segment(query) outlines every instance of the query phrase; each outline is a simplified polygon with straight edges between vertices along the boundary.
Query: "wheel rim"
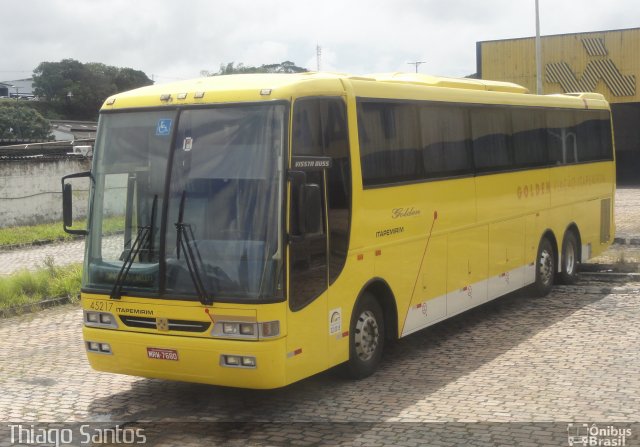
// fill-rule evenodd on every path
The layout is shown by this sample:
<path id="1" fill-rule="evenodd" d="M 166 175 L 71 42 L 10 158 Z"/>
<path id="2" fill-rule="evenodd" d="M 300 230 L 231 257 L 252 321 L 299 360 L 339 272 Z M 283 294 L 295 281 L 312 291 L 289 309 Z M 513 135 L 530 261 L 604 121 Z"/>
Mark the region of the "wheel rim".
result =
<path id="1" fill-rule="evenodd" d="M 575 251 L 576 253 L 575 247 L 572 241 L 567 244 L 565 256 L 565 272 L 570 275 L 573 275 L 576 265 L 576 258 Z"/>
<path id="2" fill-rule="evenodd" d="M 361 360 L 366 361 L 373 357 L 379 344 L 379 327 L 373 312 L 366 310 L 359 317 L 356 325 L 354 337 L 355 349 L 356 353 Z"/>
<path id="3" fill-rule="evenodd" d="M 541 282 L 545 285 L 550 284 L 553 278 L 553 257 L 551 253 L 547 250 L 543 250 L 540 255 L 539 264 L 539 271 Z"/>

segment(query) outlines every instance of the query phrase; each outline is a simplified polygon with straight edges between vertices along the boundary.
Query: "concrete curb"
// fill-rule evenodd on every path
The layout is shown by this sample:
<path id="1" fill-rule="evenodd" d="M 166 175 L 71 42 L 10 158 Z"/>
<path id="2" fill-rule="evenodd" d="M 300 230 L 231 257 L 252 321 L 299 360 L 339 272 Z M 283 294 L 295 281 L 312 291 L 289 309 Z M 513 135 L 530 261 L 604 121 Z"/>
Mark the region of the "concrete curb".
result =
<path id="1" fill-rule="evenodd" d="M 58 298 L 53 298 L 34 303 L 17 306 L 4 309 L 0 309 L 0 319 L 37 312 L 41 310 L 65 304 L 70 304 L 80 297 L 73 298 L 69 297 L 60 297 Z"/>

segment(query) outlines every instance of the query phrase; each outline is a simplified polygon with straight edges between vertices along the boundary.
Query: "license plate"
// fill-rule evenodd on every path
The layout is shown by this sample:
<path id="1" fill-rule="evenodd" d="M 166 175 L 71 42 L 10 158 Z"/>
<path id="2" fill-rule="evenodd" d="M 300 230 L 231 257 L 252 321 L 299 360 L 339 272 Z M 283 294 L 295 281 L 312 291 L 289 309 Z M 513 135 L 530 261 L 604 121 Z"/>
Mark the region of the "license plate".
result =
<path id="1" fill-rule="evenodd" d="M 148 358 L 152 359 L 165 360 L 178 361 L 178 353 L 176 350 L 166 349 L 153 348 L 147 347 L 147 354 Z"/>

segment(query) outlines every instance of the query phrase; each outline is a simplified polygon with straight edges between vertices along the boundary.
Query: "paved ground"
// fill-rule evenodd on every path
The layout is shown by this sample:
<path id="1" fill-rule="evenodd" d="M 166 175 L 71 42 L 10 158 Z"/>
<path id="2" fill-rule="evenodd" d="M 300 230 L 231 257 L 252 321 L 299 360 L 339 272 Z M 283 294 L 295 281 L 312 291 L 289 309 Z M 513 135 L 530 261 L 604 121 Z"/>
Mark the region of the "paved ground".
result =
<path id="1" fill-rule="evenodd" d="M 396 342 L 386 352 L 382 369 L 372 377 L 359 382 L 346 381 L 327 372 L 280 390 L 250 391 L 112 375 L 91 371 L 86 362 L 80 333 L 82 316 L 77 306 L 67 306 L 0 321 L 0 420 L 28 423 L 48 421 L 69 422 L 131 422 L 147 431 L 149 445 L 269 445 L 439 445 L 567 445 L 567 423 L 586 422 L 632 428 L 635 442 L 640 441 L 640 419 L 640 283 L 615 283 L 586 280 L 576 286 L 561 286 L 545 299 L 535 299 L 523 294 L 508 296 Z M 10 445 L 4 425 L 0 423 L 0 446 Z"/>

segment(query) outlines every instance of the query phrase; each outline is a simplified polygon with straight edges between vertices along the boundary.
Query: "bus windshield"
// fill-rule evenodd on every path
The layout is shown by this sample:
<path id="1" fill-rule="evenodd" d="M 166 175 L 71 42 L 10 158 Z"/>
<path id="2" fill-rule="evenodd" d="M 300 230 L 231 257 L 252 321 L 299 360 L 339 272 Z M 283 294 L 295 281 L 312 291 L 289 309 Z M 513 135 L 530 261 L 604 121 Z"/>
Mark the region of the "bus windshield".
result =
<path id="1" fill-rule="evenodd" d="M 214 300 L 269 299 L 282 297 L 282 220 L 284 151 L 286 136 L 286 106 L 282 104 L 263 105 L 234 105 L 182 110 L 110 113 L 102 115 L 94 156 L 93 176 L 94 180 L 90 212 L 90 226 L 83 286 L 86 290 L 110 291 L 113 298 L 121 293 L 178 298 L 207 296 Z"/>

